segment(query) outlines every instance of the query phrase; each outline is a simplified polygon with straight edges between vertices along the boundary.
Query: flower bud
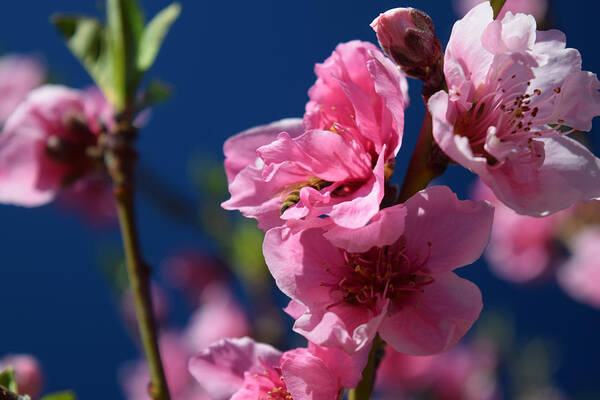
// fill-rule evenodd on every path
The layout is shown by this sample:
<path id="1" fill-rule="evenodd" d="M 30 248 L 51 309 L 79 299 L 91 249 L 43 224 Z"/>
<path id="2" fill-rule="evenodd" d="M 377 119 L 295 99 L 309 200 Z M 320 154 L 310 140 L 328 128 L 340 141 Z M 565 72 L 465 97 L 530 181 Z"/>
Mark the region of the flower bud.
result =
<path id="1" fill-rule="evenodd" d="M 43 385 L 43 374 L 41 366 L 37 359 L 30 355 L 22 354 L 13 354 L 0 359 L 0 372 L 9 367 L 13 367 L 18 388 L 20 394 L 28 395 L 32 398 L 37 399 L 41 393 Z"/>
<path id="2" fill-rule="evenodd" d="M 428 68 L 436 64 L 442 53 L 441 42 L 434 32 L 434 25 L 430 17 L 424 12 L 411 8 L 396 8 L 387 11 L 379 16 L 370 25 L 375 30 L 380 45 L 383 51 L 399 65 L 407 75 L 417 78 L 422 79 L 427 75 Z"/>

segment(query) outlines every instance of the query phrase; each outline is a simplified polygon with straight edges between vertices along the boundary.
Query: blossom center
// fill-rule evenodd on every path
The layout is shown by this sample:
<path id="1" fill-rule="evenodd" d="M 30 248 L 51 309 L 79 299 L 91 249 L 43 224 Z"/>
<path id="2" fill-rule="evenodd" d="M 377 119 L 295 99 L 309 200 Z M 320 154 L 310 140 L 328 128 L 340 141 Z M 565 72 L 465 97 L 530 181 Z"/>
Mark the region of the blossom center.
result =
<path id="1" fill-rule="evenodd" d="M 93 133 L 88 125 L 84 115 L 72 110 L 70 110 L 64 113 L 62 123 L 55 127 L 53 134 L 49 135 L 46 140 L 45 147 L 45 153 L 52 160 L 63 167 L 66 172 L 63 183 L 67 185 L 89 172 L 103 168 L 103 145 L 99 141 L 99 136 Z"/>
<path id="2" fill-rule="evenodd" d="M 554 103 L 557 95 L 561 93 L 561 87 L 555 88 L 551 94 L 543 94 L 541 90 L 531 88 L 532 82 L 520 80 L 515 74 L 509 77 L 499 78 L 492 90 L 487 89 L 485 93 L 479 95 L 476 100 L 470 103 L 470 109 L 464 110 L 459 115 L 454 126 L 454 133 L 468 138 L 472 150 L 475 155 L 485 157 L 491 166 L 503 160 L 506 155 L 501 151 L 491 149 L 488 141 L 491 127 L 498 143 L 511 142 L 521 148 L 523 152 L 528 153 L 534 158 L 544 157 L 531 141 L 536 137 L 541 137 L 546 134 L 558 132 L 562 134 L 569 133 L 563 125 L 564 121 L 560 119 L 553 121 L 540 120 L 538 115 L 543 108 Z"/>
<path id="3" fill-rule="evenodd" d="M 344 264 L 333 267 L 326 267 L 326 271 L 336 279 L 332 282 L 321 282 L 321 286 L 330 287 L 332 297 L 337 301 L 327 306 L 330 308 L 342 303 L 364 306 L 376 313 L 380 300 L 389 299 L 392 303 L 401 304 L 413 297 L 415 293 L 422 293 L 425 287 L 434 281 L 426 267 L 432 243 L 428 243 L 428 254 L 421 260 L 418 254 L 410 259 L 406 254 L 406 248 L 402 243 L 398 242 L 392 246 L 375 247 L 365 253 L 350 253 L 343 250 Z"/>
<path id="4" fill-rule="evenodd" d="M 272 367 L 265 364 L 262 359 L 258 358 L 260 363 L 264 369 L 261 373 L 256 373 L 251 376 L 252 382 L 247 382 L 246 384 L 257 389 L 259 395 L 258 400 L 293 400 L 291 395 L 288 391 L 280 368 Z"/>

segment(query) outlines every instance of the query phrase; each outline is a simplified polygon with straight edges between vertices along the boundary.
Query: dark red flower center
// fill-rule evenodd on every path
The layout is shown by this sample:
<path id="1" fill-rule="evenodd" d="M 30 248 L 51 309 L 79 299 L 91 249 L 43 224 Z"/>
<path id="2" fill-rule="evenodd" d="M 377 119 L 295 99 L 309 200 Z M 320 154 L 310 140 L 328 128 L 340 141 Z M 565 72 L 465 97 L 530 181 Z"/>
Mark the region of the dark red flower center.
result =
<path id="1" fill-rule="evenodd" d="M 433 278 L 426 267 L 432 243 L 428 243 L 429 253 L 422 258 L 417 255 L 411 258 L 406 255 L 406 247 L 400 241 L 390 246 L 375 247 L 364 253 L 352 253 L 341 251 L 345 261 L 342 265 L 325 268 L 333 278 L 332 282 L 320 282 L 322 286 L 330 287 L 332 297 L 337 300 L 328 306 L 330 308 L 342 303 L 365 306 L 377 313 L 377 307 L 381 300 L 386 299 L 397 305 L 401 305 L 413 297 L 415 293 L 422 293 L 425 287 L 433 282 Z"/>
<path id="2" fill-rule="evenodd" d="M 99 136 L 93 132 L 88 125 L 85 116 L 75 111 L 71 111 L 64 114 L 62 123 L 54 127 L 53 133 L 46 138 L 45 149 L 46 155 L 65 170 L 63 184 L 67 186 L 82 176 L 89 172 L 103 168 L 103 149 L 101 143 L 99 143 Z"/>

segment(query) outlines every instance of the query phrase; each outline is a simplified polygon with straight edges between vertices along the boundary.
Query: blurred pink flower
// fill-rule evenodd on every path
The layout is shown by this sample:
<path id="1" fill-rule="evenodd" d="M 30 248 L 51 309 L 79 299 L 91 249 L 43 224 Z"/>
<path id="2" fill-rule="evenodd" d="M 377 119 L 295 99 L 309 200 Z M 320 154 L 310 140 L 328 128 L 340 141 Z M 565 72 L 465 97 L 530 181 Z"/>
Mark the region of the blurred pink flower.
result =
<path id="1" fill-rule="evenodd" d="M 404 123 L 404 110 L 408 103 L 406 79 L 389 59 L 370 43 L 354 41 L 339 45 L 325 63 L 316 65 L 317 82 L 310 90 L 303 123 L 296 119 L 287 119 L 243 132 L 229 139 L 224 146 L 226 171 L 228 176 L 231 199 L 223 203 L 223 208 L 241 211 L 243 215 L 257 219 L 263 230 L 284 224 L 285 220 L 296 223 L 322 223 L 321 216 L 328 215 L 332 223 L 351 228 L 363 226 L 377 213 L 384 191 L 384 181 L 393 169 L 393 160 L 400 146 Z"/>
<path id="2" fill-rule="evenodd" d="M 472 195 L 475 200 L 489 200 L 495 207 L 494 220 L 490 242 L 485 252 L 485 256 L 492 270 L 501 278 L 518 283 L 524 283 L 541 278 L 550 271 L 556 251 L 557 229 L 570 211 L 565 210 L 546 217 L 539 218 L 519 215 L 499 201 L 490 189 L 478 179 L 472 189 Z"/>
<path id="3" fill-rule="evenodd" d="M 41 365 L 33 356 L 21 354 L 16 354 L 14 355 L 8 355 L 0 359 L 0 372 L 11 366 L 14 368 L 19 394 L 27 394 L 34 400 L 38 399 L 41 394 L 44 380 Z"/>
<path id="4" fill-rule="evenodd" d="M 501 398 L 498 382 L 495 377 L 495 369 L 498 361 L 495 353 L 492 348 L 484 343 L 479 346 L 472 345 L 468 347 L 461 346 L 441 355 L 435 364 L 434 373 L 435 378 L 434 389 L 439 399 L 450 400 L 460 399 L 465 400 L 497 400 Z"/>
<path id="5" fill-rule="evenodd" d="M 259 398 L 278 400 L 336 400 L 342 387 L 355 387 L 361 379 L 361 373 L 367 361 L 366 351 L 353 357 L 339 350 L 309 345 L 308 349 L 299 348 L 282 353 L 268 345 L 254 342 L 251 338 L 246 337 L 239 339 L 226 339 L 213 344 L 190 360 L 189 370 L 213 400 L 255 400 Z"/>
<path id="6" fill-rule="evenodd" d="M 162 359 L 166 377 L 168 384 L 170 393 L 173 399 L 192 400 L 209 400 L 210 398 L 202 391 L 188 371 L 188 361 L 192 353 L 190 353 L 183 343 L 179 335 L 175 333 L 166 333 L 161 336 L 159 341 Z M 140 360 L 128 363 L 123 366 L 119 372 L 119 377 L 125 396 L 129 400 L 151 400 L 148 390 L 150 380 L 150 376 L 145 361 Z"/>
<path id="7" fill-rule="evenodd" d="M 43 84 L 46 78 L 46 73 L 44 65 L 38 58 L 30 56 L 18 54 L 10 54 L 0 57 L 0 126 L 4 124 L 9 116 L 26 97 L 29 92 L 35 88 Z"/>
<path id="8" fill-rule="evenodd" d="M 169 257 L 162 263 L 162 270 L 165 277 L 169 284 L 176 289 L 183 290 L 190 302 L 194 305 L 198 305 L 203 296 L 203 292 L 206 288 L 226 279 L 229 272 L 226 265 L 219 259 L 207 253 L 194 250 L 192 251 L 183 251 Z"/>
<path id="9" fill-rule="evenodd" d="M 433 135 L 442 150 L 456 162 L 476 173 L 501 201 L 520 214 L 542 216 L 567 208 L 580 200 L 587 200 L 600 196 L 600 161 L 586 148 L 565 134 L 573 130 L 587 131 L 591 130 L 593 117 L 600 114 L 600 83 L 594 74 L 581 70 L 581 56 L 577 50 L 565 47 L 566 36 L 558 30 L 537 31 L 533 16 L 507 13 L 502 19 L 493 20 L 491 6 L 487 3 L 476 7 L 454 25 L 445 55 L 444 70 L 449 92 L 439 91 L 430 98 L 428 106 L 433 118 Z"/>
<path id="10" fill-rule="evenodd" d="M 78 180 L 58 192 L 56 199 L 57 204 L 67 210 L 76 211 L 86 219 L 92 226 L 101 227 L 113 224 L 117 219 L 117 213 L 112 184 L 109 177 L 103 173 L 97 173 L 88 176 L 84 179 Z"/>
<path id="11" fill-rule="evenodd" d="M 544 20 L 548 7 L 548 0 L 507 0 L 503 7 L 501 12 L 497 18 L 503 18 L 509 10 L 514 14 L 519 13 L 530 14 L 534 16 L 538 23 Z M 456 11 L 461 17 L 465 15 L 474 7 L 488 0 L 455 0 L 454 3 Z"/>
<path id="12" fill-rule="evenodd" d="M 388 348 L 377 374 L 376 388 L 382 392 L 384 398 L 396 399 L 405 397 L 410 398 L 419 393 L 429 393 L 437 400 L 496 400 L 501 398 L 498 383 L 495 376 L 495 371 L 497 360 L 495 352 L 491 346 L 484 343 L 472 343 L 468 345 L 458 345 L 447 352 L 431 356 L 414 356 L 402 354 Z"/>
<path id="13" fill-rule="evenodd" d="M 154 315 L 158 324 L 165 322 L 169 315 L 170 311 L 170 305 L 168 295 L 161 287 L 154 283 L 151 284 L 152 299 L 152 303 Z M 121 299 L 121 310 L 125 319 L 126 324 L 130 327 L 137 329 L 137 318 L 134 299 L 129 288 L 124 293 Z"/>
<path id="14" fill-rule="evenodd" d="M 368 347 L 377 332 L 392 348 L 403 353 L 419 355 L 439 353 L 451 347 L 466 333 L 478 316 L 482 307 L 481 292 L 472 282 L 460 278 L 451 270 L 472 263 L 479 258 L 489 239 L 494 208 L 485 202 L 460 201 L 447 187 L 434 186 L 417 193 L 404 204 L 383 209 L 371 225 L 353 230 L 334 229 L 324 234 L 317 228 L 294 232 L 283 227 L 271 229 L 266 235 L 263 247 L 266 262 L 280 289 L 293 300 L 287 310 L 296 320 L 294 330 L 318 345 L 340 347 L 349 353 Z"/>
<path id="15" fill-rule="evenodd" d="M 232 338 L 244 336 L 249 333 L 250 329 L 248 320 L 240 305 L 236 303 L 228 288 L 218 283 L 214 283 L 205 289 L 199 302 L 201 306 L 196 310 L 188 322 L 187 326 L 182 333 L 170 331 L 160 335 L 160 348 L 166 375 L 172 398 L 186 400 L 204 400 L 210 398 L 191 376 L 188 371 L 188 361 L 196 353 L 210 344 L 224 338 Z M 146 363 L 140 360 L 128 363 L 121 369 L 120 378 L 124 393 L 129 400 L 150 400 L 147 390 L 150 379 Z M 160 301 L 165 294 L 157 286 L 153 286 L 153 294 L 154 306 L 159 319 L 167 299 Z M 136 318 L 133 313 L 129 318 Z"/>
<path id="16" fill-rule="evenodd" d="M 197 309 L 192 315 L 183 336 L 187 347 L 193 352 L 198 351 L 223 338 L 236 338 L 245 336 L 249 334 L 251 329 L 250 324 L 244 311 L 234 299 L 230 290 L 226 287 L 220 284 L 212 284 L 203 291 L 201 301 L 202 306 Z"/>
<path id="17" fill-rule="evenodd" d="M 421 356 L 414 356 L 400 353 L 389 347 L 386 350 L 385 355 L 377 371 L 376 385 L 376 389 L 381 392 L 388 393 L 393 393 L 398 395 L 421 390 L 432 385 L 433 381 L 433 372 L 434 366 L 441 355 Z M 448 351 L 454 351 L 456 347 Z"/>
<path id="18" fill-rule="evenodd" d="M 30 207 L 42 205 L 52 201 L 63 188 L 68 188 L 86 204 L 81 206 L 93 210 L 105 210 L 112 204 L 112 197 L 105 195 L 109 189 L 102 180 L 102 190 L 98 188 L 98 175 L 103 173 L 103 161 L 100 154 L 90 156 L 98 147 L 98 137 L 102 124 L 111 124 L 109 120 L 104 120 L 107 116 L 107 103 L 98 102 L 93 92 L 76 90 L 54 85 L 47 85 L 32 91 L 22 104 L 12 113 L 0 135 L 0 202 Z M 92 180 L 90 185 L 85 184 L 88 178 Z M 84 193 L 88 188 L 92 193 Z"/>
<path id="19" fill-rule="evenodd" d="M 566 293 L 576 300 L 596 308 L 600 308 L 600 290 L 598 289 L 600 284 L 600 227 L 596 226 L 587 229 L 581 232 L 572 239 L 570 249 L 572 253 L 570 259 L 557 271 L 557 278 L 560 285 Z"/>

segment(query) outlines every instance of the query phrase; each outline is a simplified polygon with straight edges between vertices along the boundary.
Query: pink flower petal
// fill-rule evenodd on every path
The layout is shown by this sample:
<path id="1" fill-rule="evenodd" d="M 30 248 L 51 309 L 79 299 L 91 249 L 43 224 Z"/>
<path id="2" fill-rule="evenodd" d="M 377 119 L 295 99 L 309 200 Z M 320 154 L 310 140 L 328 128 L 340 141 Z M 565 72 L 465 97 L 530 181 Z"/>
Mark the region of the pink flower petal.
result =
<path id="1" fill-rule="evenodd" d="M 363 350 L 369 347 L 387 314 L 388 300 L 380 307 L 382 311 L 378 315 L 374 315 L 371 311 L 363 307 L 341 304 L 329 311 L 323 308 L 308 311 L 295 321 L 294 331 L 306 337 L 309 341 L 322 346 L 340 348 L 350 354 Z"/>
<path id="2" fill-rule="evenodd" d="M 236 175 L 247 166 L 254 165 L 257 159 L 256 150 L 262 146 L 271 143 L 282 132 L 286 132 L 293 137 L 299 136 L 304 130 L 302 123 L 302 119 L 296 118 L 286 118 L 269 124 L 255 127 L 242 132 L 228 139 L 225 143 L 223 149 L 226 158 L 225 165 L 228 181 L 232 181 L 235 175 Z"/>
<path id="3" fill-rule="evenodd" d="M 280 134 L 276 140 L 265 146 L 260 147 L 257 151 L 267 165 L 263 173 L 266 180 L 270 180 L 274 173 L 273 167 L 285 171 L 292 175 L 296 175 L 308 177 L 312 176 L 328 181 L 338 181 L 360 179 L 370 175 L 370 159 L 354 143 L 346 141 L 342 136 L 326 131 L 312 130 L 305 133 L 294 140 L 287 134 Z"/>
<path id="4" fill-rule="evenodd" d="M 337 398 L 339 388 L 337 384 L 337 379 L 333 372 L 324 364 L 322 360 L 312 354 L 306 349 L 296 349 L 283 354 L 281 363 L 282 375 L 288 391 L 292 396 L 294 400 L 333 400 Z"/>
<path id="5" fill-rule="evenodd" d="M 324 235 L 334 246 L 344 249 L 349 252 L 359 253 L 364 252 L 375 246 L 380 247 L 392 244 L 397 241 L 404 232 L 405 218 L 407 214 L 407 208 L 403 205 L 397 205 L 382 210 L 372 218 L 368 225 L 354 229 L 348 229 L 338 226 L 329 229 Z"/>
<path id="6" fill-rule="evenodd" d="M 507 165 L 504 170 L 493 171 L 489 178 L 483 179 L 492 189 L 499 199 L 517 212 L 524 215 L 543 216 L 556 212 L 569 207 L 580 200 L 589 200 L 600 196 L 600 160 L 583 146 L 574 140 L 563 136 L 556 136 L 552 138 L 541 138 L 537 140 L 543 145 L 545 156 L 542 165 L 533 176 L 523 178 L 523 174 L 517 177 L 518 169 L 511 170 Z"/>
<path id="7" fill-rule="evenodd" d="M 472 81 L 475 86 L 485 81 L 487 71 L 492 62 L 492 55 L 484 49 L 480 39 L 488 24 L 492 21 L 492 10 L 489 4 L 482 4 L 473 8 L 465 17 L 454 24 L 450 38 L 446 48 L 444 63 L 444 70 L 450 92 L 457 88 L 462 88 L 462 83 L 467 79 Z M 463 95 L 467 96 L 469 93 L 462 89 Z"/>
<path id="8" fill-rule="evenodd" d="M 285 180 L 274 179 L 268 182 L 263 180 L 261 170 L 249 165 L 237 175 L 229 185 L 229 190 L 231 194 L 231 198 L 220 205 L 225 209 L 230 210 L 239 210 L 244 216 L 257 218 L 259 228 L 266 230 L 282 224 L 280 216 L 280 211 L 282 200 L 279 191 L 282 186 L 286 184 Z"/>
<path id="9" fill-rule="evenodd" d="M 46 77 L 46 72 L 43 63 L 36 57 L 28 56 L 20 54 L 8 54 L 0 57 L 0 125 L 4 124 L 10 115 L 27 96 L 30 91 L 43 84 Z"/>
<path id="10" fill-rule="evenodd" d="M 255 342 L 251 339 L 246 337 L 239 339 L 223 339 L 200 352 L 189 361 L 189 370 L 192 375 L 213 399 L 217 400 L 230 398 L 235 392 L 241 388 L 244 381 L 244 375 L 246 371 L 255 372 L 262 372 L 262 367 L 259 358 L 266 364 L 270 366 L 279 366 L 282 353 L 268 345 Z"/>
<path id="11" fill-rule="evenodd" d="M 435 276 L 433 283 L 426 287 L 418 303 L 413 306 L 409 306 L 392 314 L 389 318 L 384 319 L 379 331 L 382 338 L 397 351 L 407 354 L 422 355 L 440 353 L 455 345 L 470 328 L 479 315 L 483 305 L 480 291 L 474 283 L 458 277 L 453 272 Z"/>
<path id="12" fill-rule="evenodd" d="M 519 14 L 515 15 L 509 12 L 505 17 L 495 20 L 488 25 L 481 36 L 481 40 L 484 48 L 492 54 L 496 54 L 526 51 L 532 49 L 536 40 L 536 22 L 532 15 Z"/>
<path id="13" fill-rule="evenodd" d="M 417 258 L 418 253 L 422 259 L 427 257 L 426 268 L 433 273 L 447 272 L 459 267 L 473 263 L 480 257 L 488 242 L 491 232 L 494 210 L 490 203 L 484 202 L 461 201 L 447 186 L 432 186 L 416 194 L 405 203 L 408 211 L 405 223 L 406 250 Z"/>
<path id="14" fill-rule="evenodd" d="M 263 251 L 267 265 L 280 290 L 290 297 L 296 299 L 305 304 L 320 304 L 330 302 L 329 289 L 318 283 L 330 280 L 330 274 L 325 270 L 324 264 L 337 265 L 343 261 L 340 251 L 323 238 L 321 229 L 310 229 L 305 231 L 293 232 L 286 228 L 273 228 L 266 233 L 263 245 Z"/>
<path id="15" fill-rule="evenodd" d="M 361 188 L 352 194 L 347 201 L 341 202 L 327 214 L 335 224 L 351 229 L 363 226 L 379 211 L 379 206 L 384 195 L 385 186 L 384 167 L 384 158 L 382 153 L 379 157 L 378 161 L 373 170 L 373 174 L 365 183 Z M 382 150 L 385 152 L 385 145 Z"/>
<path id="16" fill-rule="evenodd" d="M 338 348 L 332 347 L 322 347 L 309 342 L 308 347 L 310 353 L 321 359 L 330 371 L 334 371 L 337 375 L 340 385 L 347 388 L 352 388 L 356 387 L 362 378 L 362 373 L 367 363 L 370 350 L 370 346 L 366 347 L 362 350 L 351 355 Z"/>

